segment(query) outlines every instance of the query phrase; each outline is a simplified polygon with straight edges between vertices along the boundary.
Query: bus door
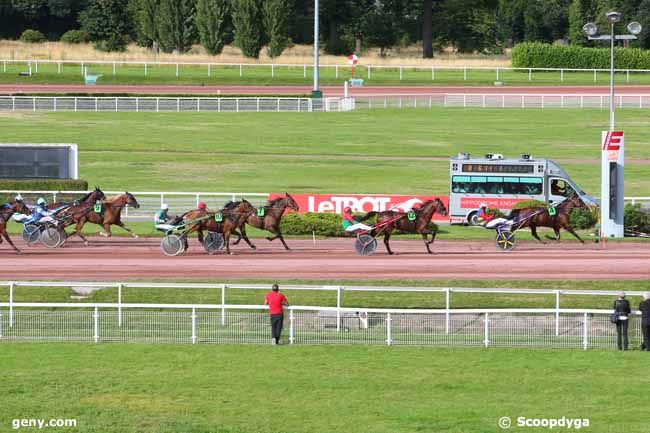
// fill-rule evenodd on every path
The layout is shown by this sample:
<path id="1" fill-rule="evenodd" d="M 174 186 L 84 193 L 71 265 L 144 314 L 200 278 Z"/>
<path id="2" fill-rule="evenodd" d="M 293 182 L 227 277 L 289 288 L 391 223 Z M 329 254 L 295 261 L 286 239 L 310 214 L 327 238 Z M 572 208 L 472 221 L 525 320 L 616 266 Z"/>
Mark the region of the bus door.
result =
<path id="1" fill-rule="evenodd" d="M 548 200 L 549 204 L 557 204 L 563 201 L 571 195 L 576 193 L 572 186 L 563 178 L 550 177 L 549 180 L 548 190 L 549 192 Z"/>

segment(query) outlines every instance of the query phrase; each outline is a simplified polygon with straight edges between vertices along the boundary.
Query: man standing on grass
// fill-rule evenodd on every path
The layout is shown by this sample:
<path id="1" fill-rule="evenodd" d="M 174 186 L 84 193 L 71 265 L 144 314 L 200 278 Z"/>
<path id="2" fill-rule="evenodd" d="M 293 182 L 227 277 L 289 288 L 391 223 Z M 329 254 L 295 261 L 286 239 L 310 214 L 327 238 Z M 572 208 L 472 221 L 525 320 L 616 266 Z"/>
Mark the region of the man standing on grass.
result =
<path id="1" fill-rule="evenodd" d="M 265 299 L 265 305 L 269 305 L 269 310 L 272 332 L 272 344 L 274 345 L 279 344 L 283 323 L 283 307 L 289 305 L 287 299 L 283 294 L 279 293 L 279 288 L 277 284 L 273 284 L 272 291 L 266 294 Z"/>

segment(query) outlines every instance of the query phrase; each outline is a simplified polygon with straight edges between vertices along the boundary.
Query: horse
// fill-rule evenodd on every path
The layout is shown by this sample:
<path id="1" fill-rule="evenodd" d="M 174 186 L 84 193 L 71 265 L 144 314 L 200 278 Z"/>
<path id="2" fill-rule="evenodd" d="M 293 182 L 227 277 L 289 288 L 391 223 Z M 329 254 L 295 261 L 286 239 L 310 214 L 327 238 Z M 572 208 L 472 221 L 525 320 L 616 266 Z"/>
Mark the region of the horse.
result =
<path id="1" fill-rule="evenodd" d="M 126 204 L 136 209 L 139 208 L 139 204 L 133 195 L 128 192 L 126 192 L 119 196 L 101 201 L 102 209 L 100 213 L 94 211 L 94 203 L 89 203 L 73 207 L 69 209 L 68 214 L 72 216 L 73 221 L 76 222 L 75 234 L 83 240 L 86 246 L 90 244 L 82 234 L 82 230 L 87 221 L 102 226 L 106 232 L 99 232 L 101 236 L 111 237 L 112 233 L 110 227 L 112 225 L 117 225 L 129 233 L 135 238 L 139 237 L 121 221 L 121 213 Z"/>
<path id="2" fill-rule="evenodd" d="M 183 215 L 184 220 L 189 222 L 195 221 L 185 233 L 188 235 L 196 231 L 199 240 L 203 245 L 203 231 L 205 230 L 222 234 L 226 245 L 227 254 L 232 254 L 229 247 L 230 243 L 230 236 L 238 227 L 243 225 L 248 217 L 256 211 L 251 203 L 244 199 L 240 201 L 227 203 L 225 207 L 219 212 L 215 212 L 200 210 L 189 211 Z M 221 221 L 217 221 L 216 214 L 221 213 Z M 187 249 L 187 235 L 185 238 L 185 249 Z"/>
<path id="3" fill-rule="evenodd" d="M 280 223 L 286 209 L 289 208 L 294 211 L 299 211 L 299 207 L 291 195 L 285 192 L 285 195 L 269 201 L 267 205 L 258 209 L 264 209 L 259 213 L 251 214 L 238 228 L 239 231 L 234 232 L 239 238 L 232 244 L 237 245 L 243 238 L 252 249 L 256 249 L 247 236 L 245 229 L 245 225 L 247 224 L 253 227 L 271 232 L 275 236 L 266 238 L 269 242 L 279 238 L 286 250 L 290 250 L 283 237 L 280 230 Z"/>
<path id="4" fill-rule="evenodd" d="M 7 224 L 14 213 L 31 214 L 31 212 L 22 200 L 14 200 L 14 202 L 5 204 L 4 206 L 0 207 L 0 233 L 7 241 L 12 247 L 16 252 L 17 254 L 21 254 L 21 252 L 14 244 L 8 234 L 7 229 L 6 231 Z M 0 243 L 2 243 L 2 238 L 0 238 Z"/>
<path id="5" fill-rule="evenodd" d="M 537 227 L 549 227 L 553 229 L 556 237 L 555 240 L 560 242 L 560 229 L 564 229 L 570 233 L 584 244 L 584 242 L 574 230 L 570 222 L 570 213 L 577 208 L 584 209 L 587 207 L 576 194 L 572 194 L 559 205 L 555 209 L 555 215 L 550 215 L 548 208 L 532 207 L 528 207 L 520 209 L 515 209 L 508 215 L 507 219 L 515 219 L 520 222 L 514 225 L 518 228 L 530 227 L 532 236 L 539 242 L 546 243 L 539 238 L 537 232 Z"/>
<path id="6" fill-rule="evenodd" d="M 63 207 L 67 208 L 78 204 L 89 203 L 94 204 L 97 200 L 101 200 L 105 199 L 105 195 L 101 189 L 97 186 L 95 186 L 94 190 L 87 193 L 83 196 L 72 203 L 60 202 L 55 202 L 48 205 L 48 208 L 55 209 Z M 64 211 L 64 209 L 61 210 Z"/>
<path id="7" fill-rule="evenodd" d="M 415 219 L 411 220 L 408 213 L 390 210 L 380 212 L 372 211 L 357 220 L 360 221 L 365 221 L 377 215 L 377 221 L 374 228 L 370 234 L 375 237 L 379 232 L 383 234 L 385 247 L 390 255 L 394 254 L 389 245 L 389 241 L 393 230 L 397 230 L 408 233 L 417 233 L 421 234 L 428 254 L 433 254 L 429 246 L 434 242 L 437 233 L 429 228 L 433 214 L 437 213 L 443 216 L 447 216 L 447 210 L 444 204 L 439 198 L 423 202 L 417 209 L 413 209 L 409 212 L 414 212 Z M 430 233 L 431 241 L 427 240 Z"/>

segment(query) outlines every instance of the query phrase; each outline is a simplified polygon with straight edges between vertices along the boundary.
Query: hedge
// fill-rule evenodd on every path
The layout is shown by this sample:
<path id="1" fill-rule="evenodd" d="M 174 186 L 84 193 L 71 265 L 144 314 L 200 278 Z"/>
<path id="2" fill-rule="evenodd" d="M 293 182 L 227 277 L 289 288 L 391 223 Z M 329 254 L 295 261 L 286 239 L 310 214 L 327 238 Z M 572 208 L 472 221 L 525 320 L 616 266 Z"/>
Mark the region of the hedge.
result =
<path id="1" fill-rule="evenodd" d="M 642 209 L 640 204 L 633 205 L 629 204 L 625 206 L 624 213 L 624 225 L 626 229 L 634 230 L 645 233 L 650 233 L 650 214 Z"/>
<path id="2" fill-rule="evenodd" d="M 77 44 L 89 42 L 90 39 L 88 34 L 82 30 L 69 30 L 61 36 L 60 41 L 65 43 L 72 44 Z"/>
<path id="3" fill-rule="evenodd" d="M 576 46 L 567 46 L 548 44 L 537 42 L 526 42 L 516 45 L 512 50 L 512 66 L 516 68 L 553 68 L 588 69 L 610 69 L 610 48 L 591 48 Z M 615 48 L 615 69 L 650 69 L 650 51 L 637 48 Z"/>
<path id="4" fill-rule="evenodd" d="M 87 181 L 79 179 L 0 179 L 0 190 L 20 191 L 37 190 L 43 190 L 54 191 L 67 190 L 84 191 L 88 190 L 88 185 Z"/>
<path id="5" fill-rule="evenodd" d="M 27 29 L 22 33 L 20 37 L 20 41 L 28 43 L 39 43 L 45 41 L 45 37 L 43 33 L 37 30 Z"/>

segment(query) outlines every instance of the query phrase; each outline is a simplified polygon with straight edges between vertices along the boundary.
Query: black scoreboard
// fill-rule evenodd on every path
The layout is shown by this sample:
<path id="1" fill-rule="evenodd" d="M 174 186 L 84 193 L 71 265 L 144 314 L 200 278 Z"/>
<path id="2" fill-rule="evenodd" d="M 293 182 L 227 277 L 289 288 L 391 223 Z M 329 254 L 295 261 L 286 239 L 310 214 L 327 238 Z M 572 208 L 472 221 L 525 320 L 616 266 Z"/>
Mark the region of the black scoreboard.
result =
<path id="1" fill-rule="evenodd" d="M 520 165 L 512 164 L 503 164 L 467 163 L 462 165 L 462 171 L 469 173 L 488 173 L 527 174 L 534 173 L 534 164 L 527 165 L 519 164 Z"/>
<path id="2" fill-rule="evenodd" d="M 15 179 L 26 178 L 50 178 L 65 179 L 76 178 L 76 147 L 72 148 L 68 146 L 30 145 L 11 144 L 0 144 L 0 178 L 11 178 Z"/>

